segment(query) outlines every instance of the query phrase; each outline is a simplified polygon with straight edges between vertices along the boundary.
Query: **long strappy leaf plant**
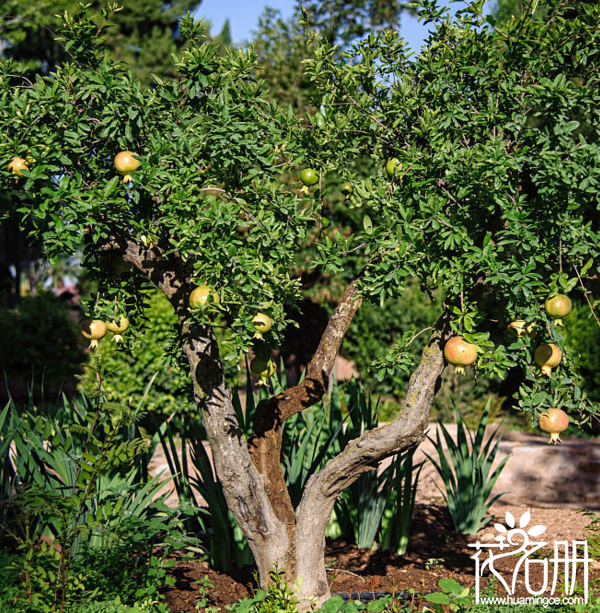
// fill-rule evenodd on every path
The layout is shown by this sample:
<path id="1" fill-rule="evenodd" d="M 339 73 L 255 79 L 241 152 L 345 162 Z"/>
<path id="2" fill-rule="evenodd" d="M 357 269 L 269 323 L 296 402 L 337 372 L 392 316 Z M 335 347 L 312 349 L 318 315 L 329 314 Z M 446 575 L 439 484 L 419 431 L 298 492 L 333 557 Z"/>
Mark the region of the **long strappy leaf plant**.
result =
<path id="1" fill-rule="evenodd" d="M 505 458 L 492 470 L 502 436 L 497 436 L 499 425 L 484 445 L 484 437 L 490 411 L 490 400 L 484 408 L 474 439 L 455 406 L 454 409 L 457 427 L 457 438 L 455 442 L 441 421 L 435 439 L 428 437 L 437 449 L 439 461 L 434 460 L 431 456 L 427 456 L 444 481 L 445 493 L 442 492 L 457 532 L 474 535 L 490 521 L 491 517 L 484 517 L 489 508 L 505 493 L 498 494 L 490 498 L 493 487 L 509 458 Z M 444 451 L 440 435 L 440 430 L 447 445 L 448 457 Z"/>

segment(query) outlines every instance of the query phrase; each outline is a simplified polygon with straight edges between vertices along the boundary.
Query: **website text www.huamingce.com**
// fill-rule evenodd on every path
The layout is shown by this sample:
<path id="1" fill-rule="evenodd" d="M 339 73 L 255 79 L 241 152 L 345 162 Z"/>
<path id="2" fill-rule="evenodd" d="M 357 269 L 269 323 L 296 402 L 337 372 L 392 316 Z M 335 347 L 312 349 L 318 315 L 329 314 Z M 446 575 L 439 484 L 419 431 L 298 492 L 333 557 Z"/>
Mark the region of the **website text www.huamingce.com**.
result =
<path id="1" fill-rule="evenodd" d="M 481 597 L 477 600 L 477 604 L 517 605 L 539 605 L 546 607 L 556 605 L 568 605 L 585 604 L 586 602 L 584 598 L 580 597 L 539 597 L 535 596 L 523 597 L 508 597 Z"/>

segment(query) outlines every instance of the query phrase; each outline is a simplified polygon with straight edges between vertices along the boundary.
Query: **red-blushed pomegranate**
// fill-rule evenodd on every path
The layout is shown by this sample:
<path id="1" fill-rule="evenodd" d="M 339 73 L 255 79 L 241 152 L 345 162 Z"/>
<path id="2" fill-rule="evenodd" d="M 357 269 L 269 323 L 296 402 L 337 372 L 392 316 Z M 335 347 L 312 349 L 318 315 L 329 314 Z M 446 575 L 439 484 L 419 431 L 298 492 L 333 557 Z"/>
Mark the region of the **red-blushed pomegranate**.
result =
<path id="1" fill-rule="evenodd" d="M 562 351 L 552 343 L 541 345 L 536 349 L 534 357 L 536 364 L 541 367 L 542 374 L 548 377 L 552 376 L 551 372 L 553 368 L 559 365 L 562 357 Z"/>
<path id="2" fill-rule="evenodd" d="M 258 355 L 250 362 L 250 371 L 259 378 L 258 384 L 259 386 L 266 385 L 269 378 L 275 374 L 276 370 L 276 362 L 267 355 Z"/>
<path id="3" fill-rule="evenodd" d="M 541 414 L 538 421 L 539 428 L 543 431 L 550 434 L 549 444 L 556 444 L 561 442 L 559 434 L 566 430 L 569 424 L 569 419 L 567 414 L 562 409 L 553 408 Z"/>
<path id="4" fill-rule="evenodd" d="M 477 345 L 469 343 L 461 336 L 454 336 L 444 345 L 444 356 L 448 362 L 456 366 L 456 374 L 465 374 L 464 367 L 473 364 L 477 358 Z"/>
<path id="5" fill-rule="evenodd" d="M 272 320 L 267 314 L 263 313 L 258 313 L 253 317 L 252 322 L 256 330 L 253 338 L 262 339 L 264 334 L 270 331 L 272 327 Z"/>
<path id="6" fill-rule="evenodd" d="M 133 179 L 130 173 L 133 172 L 139 168 L 140 164 L 139 160 L 134 157 L 138 154 L 130 151 L 121 151 L 115 156 L 114 163 L 118 172 L 123 175 L 122 183 L 128 183 L 134 180 Z"/>
<path id="7" fill-rule="evenodd" d="M 13 157 L 8 165 L 8 170 L 19 178 L 23 178 L 24 175 L 22 173 L 23 170 L 28 171 L 29 167 L 26 160 L 20 157 Z"/>
<path id="8" fill-rule="evenodd" d="M 107 322 L 106 325 L 107 329 L 113 333 L 112 342 L 118 343 L 123 341 L 123 337 L 122 334 L 127 330 L 129 326 L 129 322 L 127 318 L 121 315 L 118 322 L 112 321 Z"/>
<path id="9" fill-rule="evenodd" d="M 553 319 L 555 324 L 559 326 L 563 326 L 562 318 L 567 316 L 572 311 L 572 304 L 570 299 L 566 295 L 559 294 L 547 299 L 545 303 L 545 309 L 548 314 Z"/>
<path id="10" fill-rule="evenodd" d="M 82 325 L 82 332 L 83 336 L 91 341 L 88 349 L 94 349 L 99 346 L 98 341 L 105 336 L 107 329 L 106 324 L 100 320 L 85 320 Z"/>
<path id="11" fill-rule="evenodd" d="M 195 288 L 191 293 L 189 299 L 190 306 L 193 308 L 200 305 L 200 308 L 204 308 L 209 300 L 209 295 L 211 301 L 216 304 L 220 303 L 220 298 L 217 292 L 207 285 L 202 285 Z"/>

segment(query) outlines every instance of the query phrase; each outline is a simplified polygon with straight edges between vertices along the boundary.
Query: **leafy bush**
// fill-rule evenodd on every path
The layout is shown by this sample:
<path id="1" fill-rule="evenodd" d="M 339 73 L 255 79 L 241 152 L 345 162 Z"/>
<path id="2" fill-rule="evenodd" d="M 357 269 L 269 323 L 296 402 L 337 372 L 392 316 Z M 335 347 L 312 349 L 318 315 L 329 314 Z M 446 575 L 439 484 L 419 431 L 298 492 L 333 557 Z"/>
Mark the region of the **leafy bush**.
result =
<path id="1" fill-rule="evenodd" d="M 584 385 L 593 401 L 600 401 L 600 357 L 597 350 L 600 340 L 600 326 L 587 304 L 574 302 L 572 312 L 564 320 L 567 343 L 569 347 L 576 354 L 574 359 L 585 382 Z"/>
<path id="2" fill-rule="evenodd" d="M 108 343 L 108 337 L 101 342 L 100 357 L 102 372 L 109 373 L 104 384 L 106 393 L 116 402 L 135 407 L 144 397 L 144 407 L 149 419 L 144 422 L 146 426 L 161 422 L 168 417 L 173 418 L 179 427 L 182 422 L 182 416 L 188 414 L 195 419 L 200 418 L 193 401 L 189 371 L 180 369 L 177 361 L 169 361 L 169 349 L 177 321 L 173 308 L 162 293 L 154 292 L 144 313 L 147 318 L 146 325 L 139 338 L 132 340 L 130 335 L 124 335 L 125 344 Z M 86 373 L 91 373 L 97 366 L 98 352 L 90 352 Z"/>
<path id="3" fill-rule="evenodd" d="M 23 409 L 10 402 L 0 415 L 0 465 L 10 484 L 2 489 L 3 528 L 12 549 L 4 552 L 0 572 L 12 578 L 0 589 L 0 603 L 14 613 L 79 612 L 95 600 L 113 600 L 117 611 L 121 603 L 138 606 L 141 611 L 164 611 L 158 588 L 167 581 L 164 559 L 156 558 L 153 551 L 159 544 L 164 555 L 188 542 L 183 538 L 180 514 L 165 507 L 158 492 L 162 485 L 158 477 L 148 478 L 148 465 L 157 440 L 151 443 L 141 438 L 135 424 L 136 414 L 125 407 L 107 402 L 100 387 L 92 400 L 83 395 L 70 402 L 64 395 L 60 403 L 41 412 L 33 402 Z"/>
<path id="4" fill-rule="evenodd" d="M 75 377 L 81 370 L 81 364 L 84 360 L 83 346 L 78 329 L 66 304 L 59 298 L 48 292 L 42 292 L 34 297 L 25 297 L 15 309 L 0 307 L 0 374 L 10 382 L 9 391 L 12 396 L 20 400 L 27 399 L 27 390 L 30 385 L 39 399 L 41 391 L 53 393 L 74 383 Z M 0 397 L 7 398 L 3 390 Z"/>

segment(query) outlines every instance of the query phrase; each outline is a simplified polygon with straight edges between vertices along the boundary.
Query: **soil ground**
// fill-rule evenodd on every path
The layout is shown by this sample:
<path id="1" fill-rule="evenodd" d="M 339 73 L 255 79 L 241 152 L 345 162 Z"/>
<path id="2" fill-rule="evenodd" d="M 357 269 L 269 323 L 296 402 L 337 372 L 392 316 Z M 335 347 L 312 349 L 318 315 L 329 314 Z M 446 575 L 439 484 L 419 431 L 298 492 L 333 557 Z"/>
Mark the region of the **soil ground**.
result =
<path id="1" fill-rule="evenodd" d="M 549 446 L 543 437 L 517 432 L 504 432 L 497 461 L 510 454 L 510 458 L 494 489 L 495 493 L 508 492 L 490 510 L 493 520 L 474 537 L 454 533 L 450 516 L 437 487 L 440 483 L 432 464 L 426 463 L 421 476 L 407 555 L 401 556 L 358 548 L 340 539 L 327 542 L 326 563 L 331 592 L 353 597 L 358 593 L 367 598 L 385 592 L 398 594 L 425 593 L 437 590 L 438 581 L 443 578 L 454 578 L 464 587 L 475 588 L 475 548 L 467 546 L 478 542 L 491 544 L 500 533 L 494 528 L 496 523 L 507 525 L 507 511 L 518 522 L 528 510 L 531 516 L 526 529 L 539 525 L 546 526 L 545 532 L 532 540 L 548 542 L 536 559 L 553 554 L 555 541 L 566 541 L 571 548 L 573 540 L 585 540 L 598 533 L 589 531 L 591 517 L 580 510 L 600 511 L 600 450 L 595 439 L 566 439 L 560 447 Z M 174 613 L 195 613 L 199 594 L 196 582 L 206 577 L 214 587 L 209 589 L 207 606 L 215 606 L 225 611 L 225 606 L 252 594 L 256 587 L 251 568 L 227 575 L 213 571 L 203 561 L 180 561 L 171 569 L 177 583 L 165 593 L 167 604 Z M 510 555 L 494 563 L 499 575 L 510 582 L 514 566 L 521 558 Z M 540 590 L 543 578 L 543 562 L 530 564 L 530 584 Z M 516 596 L 528 596 L 522 569 L 516 583 Z M 600 562 L 591 561 L 589 573 L 590 582 L 600 578 Z M 426 453 L 436 456 L 433 444 L 426 441 L 418 451 L 419 457 Z M 481 590 L 488 584 L 490 573 L 486 571 L 480 581 Z M 580 568 L 576 587 L 583 587 L 583 568 Z M 554 565 L 551 560 L 548 566 L 551 585 Z M 563 596 L 562 589 L 558 587 L 555 595 Z M 548 597 L 550 587 L 541 594 Z M 160 456 L 156 462 L 157 468 L 161 463 Z"/>

